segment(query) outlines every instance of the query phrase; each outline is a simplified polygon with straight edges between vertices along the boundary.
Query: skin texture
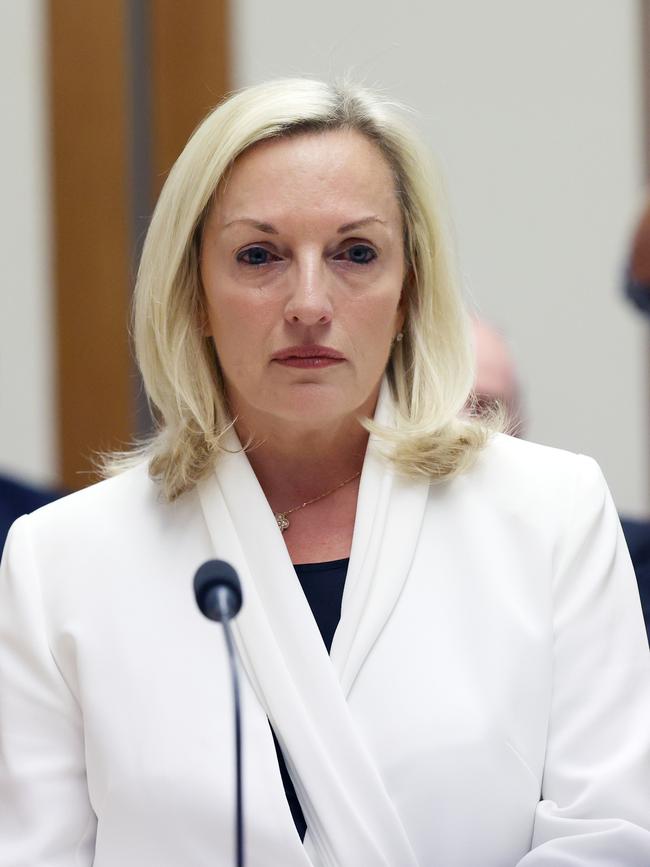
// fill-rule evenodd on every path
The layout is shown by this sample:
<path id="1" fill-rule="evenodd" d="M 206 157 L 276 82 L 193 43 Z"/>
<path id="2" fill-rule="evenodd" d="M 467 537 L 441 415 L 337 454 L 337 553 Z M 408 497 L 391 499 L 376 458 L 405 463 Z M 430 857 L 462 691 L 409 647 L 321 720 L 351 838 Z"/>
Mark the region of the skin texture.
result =
<path id="1" fill-rule="evenodd" d="M 327 490 L 361 468 L 368 435 L 358 423 L 359 415 L 372 415 L 393 339 L 403 324 L 402 289 L 406 272 L 402 235 L 402 221 L 390 168 L 375 144 L 354 131 L 305 134 L 255 145 L 238 159 L 205 224 L 200 263 L 204 291 L 208 334 L 214 339 L 239 437 L 245 442 L 251 435 L 257 445 L 248 456 L 274 511 L 290 508 Z M 290 551 L 295 541 L 303 562 L 319 559 L 324 549 L 318 540 L 327 533 L 348 540 L 336 546 L 336 556 L 346 556 L 352 532 L 357 486 L 353 484 L 296 514 L 285 536 Z M 316 361 L 303 368 L 280 363 L 274 356 L 289 347 L 324 346 L 343 356 L 335 365 Z M 336 513 L 336 529 L 327 516 Z"/>

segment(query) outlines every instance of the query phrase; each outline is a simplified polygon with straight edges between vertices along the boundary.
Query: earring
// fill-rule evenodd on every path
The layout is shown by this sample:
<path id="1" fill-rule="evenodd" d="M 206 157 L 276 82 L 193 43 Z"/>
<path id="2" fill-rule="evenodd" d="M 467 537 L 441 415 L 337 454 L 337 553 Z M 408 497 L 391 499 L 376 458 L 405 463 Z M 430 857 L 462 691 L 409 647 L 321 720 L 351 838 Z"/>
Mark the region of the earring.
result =
<path id="1" fill-rule="evenodd" d="M 401 331 L 395 335 L 393 343 L 398 343 L 402 341 L 404 336 L 403 332 Z"/>

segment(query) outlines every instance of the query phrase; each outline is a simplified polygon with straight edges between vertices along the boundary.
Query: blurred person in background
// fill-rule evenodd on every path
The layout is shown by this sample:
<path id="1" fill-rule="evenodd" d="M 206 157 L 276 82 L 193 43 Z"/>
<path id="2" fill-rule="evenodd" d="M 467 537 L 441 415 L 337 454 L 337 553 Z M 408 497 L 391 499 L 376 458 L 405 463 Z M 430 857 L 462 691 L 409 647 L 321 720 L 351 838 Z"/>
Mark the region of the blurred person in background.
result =
<path id="1" fill-rule="evenodd" d="M 230 97 L 198 127 L 165 182 L 147 236 L 136 286 L 135 337 L 138 359 L 160 425 L 147 446 L 114 462 L 115 476 L 18 520 L 9 535 L 0 574 L 0 863 L 18 867 L 144 867 L 229 867 L 233 862 L 232 708 L 222 636 L 197 612 L 190 582 L 199 564 L 216 556 L 231 562 L 241 576 L 244 604 L 233 627 L 242 662 L 245 830 L 248 867 L 484 867 L 647 866 L 650 861 L 650 663 L 633 574 L 611 497 L 594 460 L 504 436 L 487 420 L 461 414 L 473 385 L 472 352 L 438 185 L 426 150 L 389 101 L 348 85 L 337 87 L 305 79 L 261 84 Z"/>
<path id="2" fill-rule="evenodd" d="M 16 519 L 23 515 L 30 513 L 61 496 L 62 493 L 53 489 L 42 488 L 34 486 L 5 475 L 0 475 L 0 555 L 1 555 L 9 529 Z"/>
<path id="3" fill-rule="evenodd" d="M 492 411 L 496 405 L 505 411 L 509 434 L 523 436 L 524 425 L 520 386 L 518 381 L 514 359 L 506 340 L 498 330 L 477 316 L 471 318 L 472 330 L 472 339 L 475 355 L 475 372 L 474 395 L 471 406 L 479 411 L 485 410 Z"/>
<path id="4" fill-rule="evenodd" d="M 646 316 L 650 315 L 650 198 L 649 196 L 638 222 L 633 237 L 628 265 L 625 272 L 625 293 L 628 298 L 641 313 Z M 637 577 L 648 637 L 650 638 L 650 521 L 623 517 L 622 525 Z"/>
<path id="5" fill-rule="evenodd" d="M 625 274 L 625 292 L 627 296 L 637 308 L 646 314 L 650 313 L 650 196 L 649 196 L 638 221 L 633 236 L 629 259 Z"/>

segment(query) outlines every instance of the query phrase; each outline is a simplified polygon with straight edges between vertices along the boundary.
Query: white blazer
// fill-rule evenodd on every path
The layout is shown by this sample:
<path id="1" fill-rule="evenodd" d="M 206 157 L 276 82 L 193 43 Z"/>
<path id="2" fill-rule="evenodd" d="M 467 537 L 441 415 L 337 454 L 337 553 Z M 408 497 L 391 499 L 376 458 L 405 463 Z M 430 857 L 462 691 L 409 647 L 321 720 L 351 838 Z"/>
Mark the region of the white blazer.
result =
<path id="1" fill-rule="evenodd" d="M 231 561 L 242 579 L 245 604 L 235 624 L 242 665 L 247 867 L 624 867 L 650 866 L 650 662 L 634 577 L 613 504 L 594 461 L 498 435 L 470 471 L 453 480 L 431 485 L 398 477 L 370 444 L 364 465 L 341 619 L 328 656 L 268 505 L 244 454 L 229 454 L 210 478 L 172 504 L 165 502 L 143 466 L 57 502 L 17 521 L 8 541 L 0 578 L 0 866 L 17 867 L 229 867 L 234 863 L 232 707 L 223 636 L 196 608 L 191 585 L 196 567 L 213 556 Z M 276 730 L 309 827 L 304 846 L 297 835 L 282 787 L 268 717 Z"/>

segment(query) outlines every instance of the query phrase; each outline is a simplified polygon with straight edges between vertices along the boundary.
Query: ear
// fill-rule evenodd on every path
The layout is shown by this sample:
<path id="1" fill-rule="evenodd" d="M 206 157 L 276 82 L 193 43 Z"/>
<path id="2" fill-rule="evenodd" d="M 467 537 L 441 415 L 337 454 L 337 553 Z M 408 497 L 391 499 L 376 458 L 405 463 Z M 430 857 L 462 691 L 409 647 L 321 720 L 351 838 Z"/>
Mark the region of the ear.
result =
<path id="1" fill-rule="evenodd" d="M 413 277 L 414 275 L 412 267 L 409 265 L 406 270 L 398 303 L 396 323 L 399 331 L 403 330 L 404 324 L 406 320 L 413 283 Z"/>
<path id="2" fill-rule="evenodd" d="M 200 332 L 202 337 L 206 339 L 209 339 L 213 337 L 209 321 L 207 317 L 201 314 L 199 321 Z"/>
<path id="3" fill-rule="evenodd" d="M 200 295 L 197 307 L 196 320 L 200 335 L 204 338 L 211 338 L 213 335 L 207 311 L 205 305 L 205 297 L 202 288 L 200 289 L 201 295 Z"/>
<path id="4" fill-rule="evenodd" d="M 201 337 L 206 338 L 212 337 L 212 333 L 206 306 L 206 296 L 201 269 L 201 262 L 199 257 L 197 264 L 197 272 L 196 276 L 197 280 L 196 295 L 196 321 Z"/>
<path id="5" fill-rule="evenodd" d="M 401 298 L 396 313 L 395 324 L 396 330 L 396 334 L 404 331 L 404 325 L 406 318 L 406 313 L 405 306 Z"/>

